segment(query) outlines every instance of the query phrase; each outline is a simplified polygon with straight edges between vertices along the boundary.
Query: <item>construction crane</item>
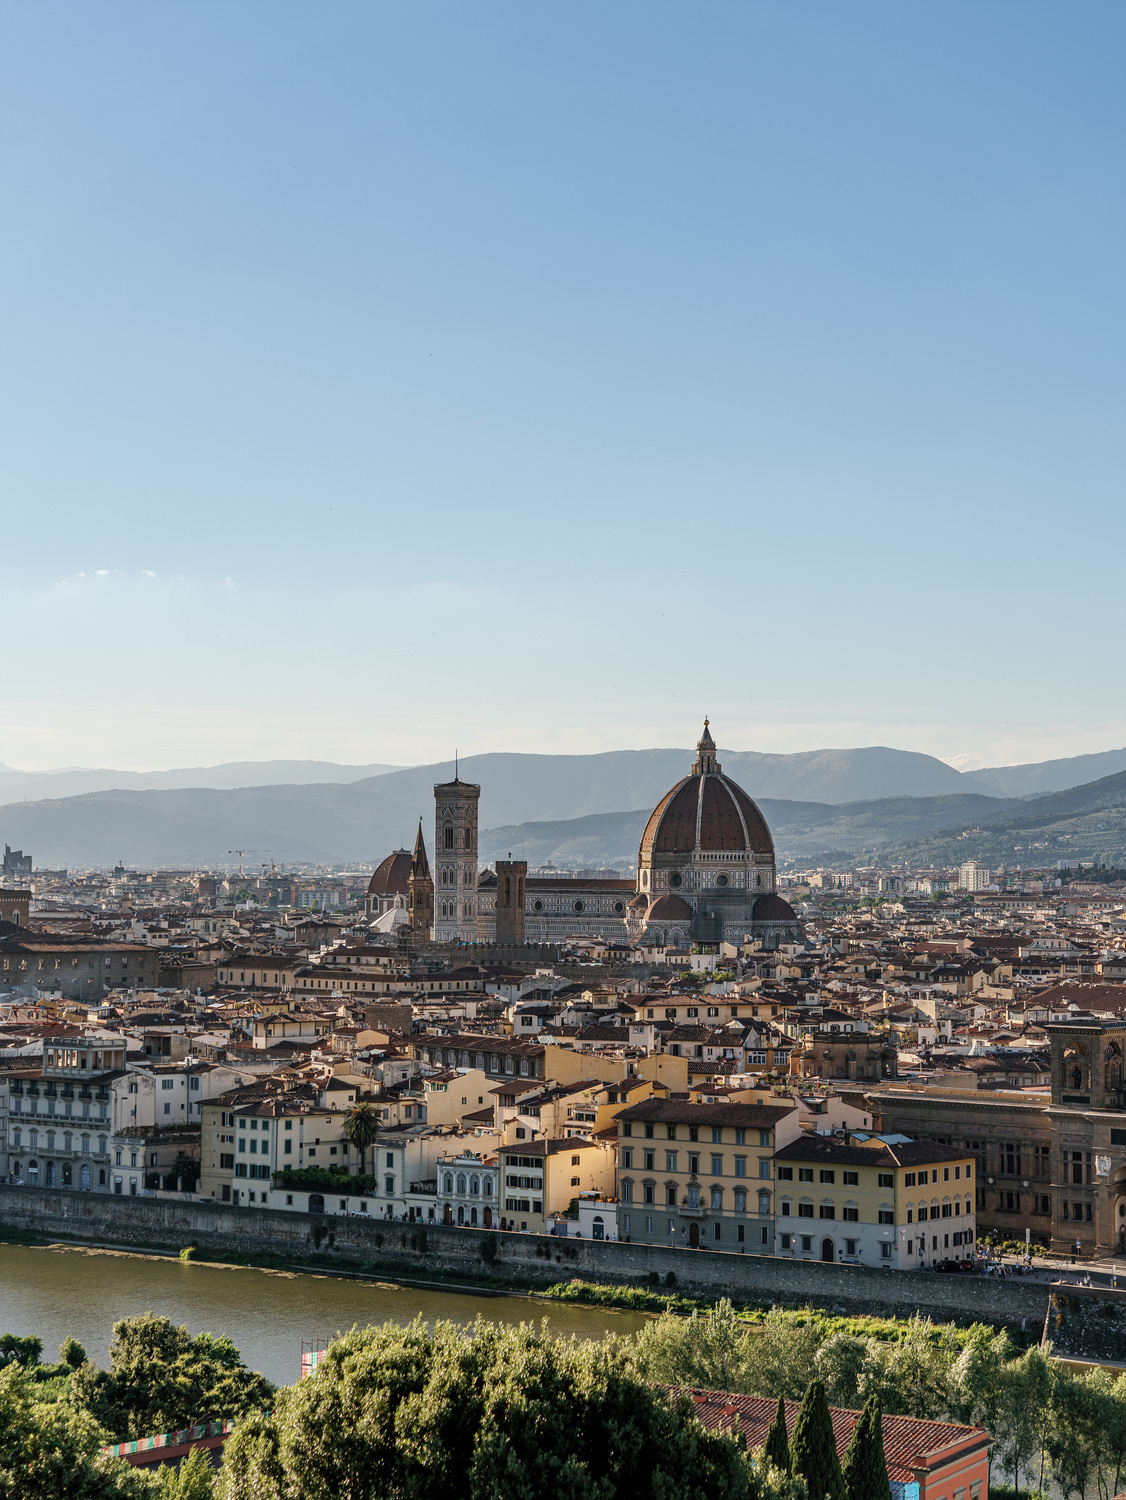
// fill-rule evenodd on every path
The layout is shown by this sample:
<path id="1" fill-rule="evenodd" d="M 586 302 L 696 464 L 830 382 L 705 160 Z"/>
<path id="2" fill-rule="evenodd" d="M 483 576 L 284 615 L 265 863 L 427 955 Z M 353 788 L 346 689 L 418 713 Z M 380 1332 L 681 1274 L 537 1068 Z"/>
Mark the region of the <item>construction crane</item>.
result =
<path id="1" fill-rule="evenodd" d="M 237 854 L 239 861 L 238 872 L 239 878 L 243 876 L 242 861 L 243 855 L 247 853 L 270 853 L 285 852 L 284 850 L 278 849 L 271 850 L 251 849 L 244 849 L 233 849 L 227 850 L 228 854 Z"/>

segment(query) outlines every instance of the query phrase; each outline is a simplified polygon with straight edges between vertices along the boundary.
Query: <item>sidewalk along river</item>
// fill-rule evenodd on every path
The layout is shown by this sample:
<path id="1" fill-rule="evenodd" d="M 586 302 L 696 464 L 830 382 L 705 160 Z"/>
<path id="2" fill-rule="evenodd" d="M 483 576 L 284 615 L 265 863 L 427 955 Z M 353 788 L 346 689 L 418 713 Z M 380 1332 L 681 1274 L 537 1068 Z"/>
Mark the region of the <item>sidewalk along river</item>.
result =
<path id="1" fill-rule="evenodd" d="M 58 1344 L 69 1334 L 77 1338 L 93 1361 L 106 1365 L 114 1321 L 151 1310 L 195 1332 L 229 1335 L 247 1364 L 280 1385 L 299 1379 L 301 1348 L 357 1324 L 406 1323 L 420 1315 L 429 1322 L 444 1318 L 467 1324 L 479 1317 L 510 1324 L 549 1318 L 551 1330 L 562 1337 L 599 1338 L 608 1333 L 633 1334 L 649 1320 L 645 1314 L 512 1297 L 482 1296 L 298 1273 L 290 1274 L 70 1247 L 33 1248 L 0 1243 L 0 1332 L 42 1338 L 45 1359 L 54 1359 Z"/>

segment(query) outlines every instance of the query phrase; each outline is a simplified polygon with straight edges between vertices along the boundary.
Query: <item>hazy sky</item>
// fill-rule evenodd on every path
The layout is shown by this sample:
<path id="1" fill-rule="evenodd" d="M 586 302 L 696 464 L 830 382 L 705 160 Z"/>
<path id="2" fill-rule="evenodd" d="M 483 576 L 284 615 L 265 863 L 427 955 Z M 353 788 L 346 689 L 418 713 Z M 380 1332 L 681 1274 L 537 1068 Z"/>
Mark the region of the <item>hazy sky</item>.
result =
<path id="1" fill-rule="evenodd" d="M 485 749 L 584 750 L 692 743 L 707 711 L 723 744 L 770 751 L 883 742 L 986 765 L 1126 744 L 1123 633 L 1123 200 L 1126 10 L 1119 0 L 710 3 L 424 3 L 22 1 L 0 11 L 3 662 L 0 761 L 32 769 L 71 763 L 141 768 L 287 756 L 402 763 Z"/>

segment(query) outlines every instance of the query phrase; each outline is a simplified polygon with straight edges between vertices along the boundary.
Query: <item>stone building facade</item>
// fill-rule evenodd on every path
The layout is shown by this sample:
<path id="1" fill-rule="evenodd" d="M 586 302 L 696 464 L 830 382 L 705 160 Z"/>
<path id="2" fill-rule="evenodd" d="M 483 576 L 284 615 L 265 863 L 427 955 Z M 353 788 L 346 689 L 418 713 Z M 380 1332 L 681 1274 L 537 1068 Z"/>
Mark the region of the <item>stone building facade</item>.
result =
<path id="1" fill-rule="evenodd" d="M 480 785 L 461 782 L 456 776 L 453 782 L 434 785 L 435 812 L 434 898 L 435 908 L 433 931 L 434 941 L 472 943 L 477 940 L 478 870 L 478 808 L 481 792 Z"/>

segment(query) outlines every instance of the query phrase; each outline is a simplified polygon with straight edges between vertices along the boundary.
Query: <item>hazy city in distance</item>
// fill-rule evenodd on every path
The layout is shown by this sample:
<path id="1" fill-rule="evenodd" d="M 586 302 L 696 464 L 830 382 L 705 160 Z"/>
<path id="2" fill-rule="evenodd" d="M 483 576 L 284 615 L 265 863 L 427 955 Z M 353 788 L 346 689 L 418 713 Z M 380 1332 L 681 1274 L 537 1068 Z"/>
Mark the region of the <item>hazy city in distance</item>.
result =
<path id="1" fill-rule="evenodd" d="M 697 1500 L 1126 1500 L 1126 671 L 1122 631 L 1126 9 L 1114 1 L 630 0 L 550 6 L 511 0 L 241 0 L 240 5 L 10 0 L 0 8 L 0 600 L 0 1496 L 20 1500 Z"/>

